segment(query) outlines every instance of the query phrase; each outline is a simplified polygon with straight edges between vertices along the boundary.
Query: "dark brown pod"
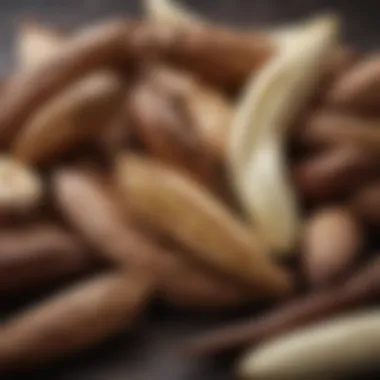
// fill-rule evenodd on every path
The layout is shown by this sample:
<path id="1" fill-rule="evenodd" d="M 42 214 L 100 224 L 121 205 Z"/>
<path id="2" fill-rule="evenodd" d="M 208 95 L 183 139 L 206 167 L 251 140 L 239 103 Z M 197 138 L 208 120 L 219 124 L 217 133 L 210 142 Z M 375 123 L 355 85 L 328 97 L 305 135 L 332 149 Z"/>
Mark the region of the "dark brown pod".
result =
<path id="1" fill-rule="evenodd" d="M 380 259 L 376 258 L 367 264 L 343 284 L 310 295 L 278 308 L 262 317 L 246 321 L 205 333 L 185 343 L 184 350 L 190 355 L 208 355 L 220 353 L 247 346 L 251 346 L 255 344 L 312 322 L 316 322 L 340 313 L 355 309 L 370 302 L 377 300 L 380 295 Z"/>
<path id="2" fill-rule="evenodd" d="M 371 225 L 378 226 L 380 225 L 380 184 L 379 180 L 369 184 L 358 190 L 358 191 L 352 198 L 350 203 L 353 211 L 356 215 L 364 221 L 371 224 Z"/>
<path id="3" fill-rule="evenodd" d="M 378 171 L 378 156 L 371 152 L 350 146 L 339 146 L 295 164 L 292 170 L 292 174 L 295 186 L 301 196 L 308 200 L 326 200 L 352 192 L 361 182 L 372 178 Z"/>
<path id="4" fill-rule="evenodd" d="M 3 229 L 0 233 L 0 295 L 6 295 L 24 291 L 28 291 L 33 288 L 55 283 L 72 276 L 89 272 L 95 265 L 95 261 L 88 251 L 87 247 L 77 238 L 58 225 L 48 224 L 41 224 L 25 227 L 16 227 L 12 229 Z"/>

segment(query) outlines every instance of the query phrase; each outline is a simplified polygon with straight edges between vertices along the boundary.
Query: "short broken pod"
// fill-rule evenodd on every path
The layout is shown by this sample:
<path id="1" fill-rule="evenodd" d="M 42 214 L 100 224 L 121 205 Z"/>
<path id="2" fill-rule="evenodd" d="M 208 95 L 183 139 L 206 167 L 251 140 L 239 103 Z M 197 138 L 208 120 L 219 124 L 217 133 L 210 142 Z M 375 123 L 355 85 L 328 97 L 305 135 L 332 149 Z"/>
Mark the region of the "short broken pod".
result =
<path id="1" fill-rule="evenodd" d="M 57 31 L 33 21 L 28 20 L 20 25 L 17 37 L 16 46 L 16 54 L 19 66 L 23 69 L 29 69 L 46 62 L 60 51 L 65 41 L 64 36 Z"/>
<path id="2" fill-rule="evenodd" d="M 202 18 L 183 5 L 179 4 L 172 0 L 144 0 L 143 4 L 144 6 L 145 13 L 149 20 L 156 22 L 163 23 L 175 26 L 179 26 L 194 27 L 202 25 L 204 22 Z"/>
<path id="3" fill-rule="evenodd" d="M 334 17 L 327 16 L 311 20 L 288 36 L 292 38 L 292 43 L 287 39 L 283 44 L 283 48 L 250 80 L 239 104 L 230 131 L 230 142 L 227 154 L 232 179 L 237 193 L 248 217 L 254 223 L 275 251 L 289 251 L 294 247 L 299 233 L 299 214 L 296 196 L 290 182 L 286 168 L 284 147 L 287 128 L 298 115 L 315 89 L 322 74 L 321 65 L 327 59 L 335 46 L 338 22 Z"/>
<path id="4" fill-rule="evenodd" d="M 9 156 L 5 155 L 0 155 L 0 214 L 8 214 L 29 212 L 31 209 L 35 209 L 38 206 L 43 194 L 43 185 L 39 176 L 31 169 Z"/>
<path id="5" fill-rule="evenodd" d="M 120 188 L 125 196 L 125 200 L 138 217 L 160 232 L 171 237 L 188 249 L 196 259 L 215 269 L 240 281 L 251 289 L 253 295 L 261 296 L 266 295 L 283 296 L 291 291 L 291 279 L 285 271 L 272 263 L 261 240 L 244 227 L 228 210 L 202 187 L 192 180 L 179 172 L 154 160 L 131 154 L 120 156 L 117 165 L 116 177 Z"/>
<path id="6" fill-rule="evenodd" d="M 352 313 L 348 315 L 338 317 L 294 332 L 272 340 L 258 348 L 248 352 L 239 363 L 238 370 L 239 375 L 245 379 L 275 380 L 279 379 L 286 380 L 301 380 L 319 378 L 337 378 L 367 371 L 373 368 L 379 367 L 380 359 L 380 310 L 372 310 Z"/>

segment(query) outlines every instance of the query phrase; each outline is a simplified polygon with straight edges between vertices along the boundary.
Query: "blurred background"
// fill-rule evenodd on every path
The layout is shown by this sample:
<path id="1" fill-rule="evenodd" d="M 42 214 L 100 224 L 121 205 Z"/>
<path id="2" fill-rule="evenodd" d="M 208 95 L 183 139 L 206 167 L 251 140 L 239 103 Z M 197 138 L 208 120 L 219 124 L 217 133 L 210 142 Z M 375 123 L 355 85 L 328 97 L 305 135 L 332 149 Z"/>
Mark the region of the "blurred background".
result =
<path id="1" fill-rule="evenodd" d="M 232 24 L 243 25 L 267 25 L 296 19 L 318 11 L 335 10 L 339 12 L 345 21 L 344 35 L 350 42 L 363 48 L 374 48 L 380 44 L 380 29 L 379 25 L 380 7 L 378 0 L 183 0 L 183 2 L 211 19 Z M 116 15 L 138 16 L 141 12 L 141 5 L 139 0 L 64 0 L 59 1 L 43 0 L 15 0 L 9 1 L 1 0 L 0 5 L 0 31 L 1 73 L 6 72 L 11 66 L 12 60 L 11 50 L 13 33 L 19 20 L 26 17 L 34 17 L 40 20 L 59 24 L 63 26 L 74 26 L 85 22 L 89 22 Z"/>
<path id="2" fill-rule="evenodd" d="M 205 360 L 199 362 L 181 359 L 177 350 L 179 342 L 193 333 L 232 319 L 235 315 L 190 315 L 186 313 L 173 312 L 162 305 L 152 305 L 151 311 L 133 332 L 121 334 L 102 345 L 73 359 L 65 361 L 58 365 L 36 373 L 40 380 L 151 380 L 201 380 L 206 379 L 225 380 L 232 379 L 230 359 Z M 344 39 L 363 49 L 376 49 L 380 44 L 380 0 L 180 0 L 184 4 L 210 19 L 229 24 L 259 26 L 277 24 L 303 17 L 318 11 L 333 10 L 340 14 L 344 22 Z M 114 16 L 135 17 L 141 15 L 141 3 L 137 0 L 63 0 L 59 1 L 45 0 L 1 0 L 0 5 L 0 70 L 4 76 L 12 70 L 13 55 L 12 46 L 19 21 L 25 18 L 30 18 L 64 27 L 72 27 Z"/>

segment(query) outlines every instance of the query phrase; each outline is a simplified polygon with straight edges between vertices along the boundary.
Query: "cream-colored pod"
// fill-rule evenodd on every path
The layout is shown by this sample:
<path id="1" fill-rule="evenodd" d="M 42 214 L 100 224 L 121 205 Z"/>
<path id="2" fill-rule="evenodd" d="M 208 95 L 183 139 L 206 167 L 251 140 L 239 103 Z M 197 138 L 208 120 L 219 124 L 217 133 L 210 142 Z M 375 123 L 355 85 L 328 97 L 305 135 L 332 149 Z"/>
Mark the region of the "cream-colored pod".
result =
<path id="1" fill-rule="evenodd" d="M 239 363 L 238 368 L 239 375 L 245 379 L 253 380 L 257 379 L 264 380 L 304 380 L 314 378 L 336 378 L 361 372 L 376 367 L 380 366 L 380 310 L 358 312 L 345 316 L 341 316 L 294 332 L 272 340 L 258 348 L 248 352 Z"/>
<path id="2" fill-rule="evenodd" d="M 330 56 L 336 44 L 338 23 L 334 17 L 328 16 L 314 19 L 289 34 L 287 39 L 283 41 L 283 46 L 259 72 L 254 74 L 237 106 L 236 114 L 230 130 L 230 143 L 228 148 L 227 157 L 236 192 L 251 222 L 258 228 L 274 250 L 284 252 L 292 250 L 298 238 L 300 221 L 297 198 L 289 178 L 285 157 L 285 139 L 288 126 L 297 116 L 314 92 L 323 73 L 321 66 Z"/>

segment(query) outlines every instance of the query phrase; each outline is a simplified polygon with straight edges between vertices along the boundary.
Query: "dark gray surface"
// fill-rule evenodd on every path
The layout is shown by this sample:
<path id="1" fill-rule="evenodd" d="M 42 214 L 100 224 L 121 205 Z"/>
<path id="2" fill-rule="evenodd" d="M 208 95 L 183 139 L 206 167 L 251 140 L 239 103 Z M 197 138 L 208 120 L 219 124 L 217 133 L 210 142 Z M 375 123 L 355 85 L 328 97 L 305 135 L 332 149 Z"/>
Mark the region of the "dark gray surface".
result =
<path id="1" fill-rule="evenodd" d="M 211 325 L 215 326 L 223 320 L 233 319 L 233 315 L 227 316 L 196 315 L 183 312 L 176 312 L 155 304 L 133 332 L 120 335 L 104 344 L 80 356 L 34 374 L 41 380 L 182 380 L 231 379 L 231 358 L 222 358 L 198 361 L 181 358 L 178 351 L 178 345 L 184 338 Z M 376 0 L 349 1 L 344 0 L 197 0 L 183 1 L 210 19 L 238 24 L 259 25 L 283 22 L 305 16 L 317 10 L 335 9 L 343 16 L 345 38 L 356 45 L 366 48 L 380 46 L 380 2 Z M 11 69 L 12 59 L 12 42 L 17 23 L 22 17 L 29 16 L 45 21 L 57 23 L 63 26 L 72 26 L 82 22 L 89 22 L 113 15 L 136 16 L 140 9 L 138 1 L 120 0 L 67 0 L 63 1 L 41 0 L 1 0 L 0 5 L 0 72 L 5 73 Z M 24 377 L 31 378 L 31 373 Z"/>

